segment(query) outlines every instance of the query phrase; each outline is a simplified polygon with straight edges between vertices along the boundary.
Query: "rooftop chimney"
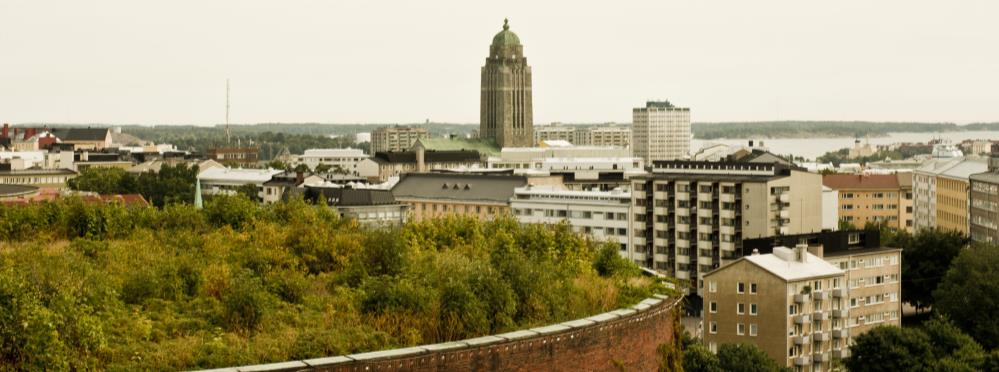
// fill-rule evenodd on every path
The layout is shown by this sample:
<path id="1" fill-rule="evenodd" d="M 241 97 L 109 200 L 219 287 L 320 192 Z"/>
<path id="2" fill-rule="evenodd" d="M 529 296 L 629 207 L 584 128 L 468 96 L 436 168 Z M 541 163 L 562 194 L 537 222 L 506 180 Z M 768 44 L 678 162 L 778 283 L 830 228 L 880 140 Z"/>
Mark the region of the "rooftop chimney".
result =
<path id="1" fill-rule="evenodd" d="M 999 172 L 999 143 L 993 143 L 991 146 L 991 152 L 990 157 L 988 163 L 988 170 L 991 172 Z"/>
<path id="2" fill-rule="evenodd" d="M 759 249 L 755 248 L 754 248 L 751 255 L 756 256 L 760 254 Z"/>
<path id="3" fill-rule="evenodd" d="M 808 254 L 807 249 L 807 244 L 799 244 L 794 247 L 795 259 L 798 261 L 803 263 L 807 262 L 807 258 Z"/>
<path id="4" fill-rule="evenodd" d="M 9 127 L 9 123 L 4 123 L 2 129 L 2 136 L 0 136 L 0 138 L 8 138 Z"/>
<path id="5" fill-rule="evenodd" d="M 296 173 L 296 185 L 300 185 L 304 183 L 304 172 L 300 171 L 299 171 L 297 172 Z"/>

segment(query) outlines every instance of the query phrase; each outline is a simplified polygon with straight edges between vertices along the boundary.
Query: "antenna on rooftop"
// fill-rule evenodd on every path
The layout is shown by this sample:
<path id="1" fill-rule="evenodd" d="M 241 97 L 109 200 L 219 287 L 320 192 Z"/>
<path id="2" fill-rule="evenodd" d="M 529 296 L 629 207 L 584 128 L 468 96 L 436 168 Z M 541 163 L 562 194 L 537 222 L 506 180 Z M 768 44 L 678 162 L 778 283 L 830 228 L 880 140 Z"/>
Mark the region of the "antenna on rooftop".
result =
<path id="1" fill-rule="evenodd" d="M 230 137 L 231 135 L 229 123 L 230 103 L 230 81 L 227 77 L 226 82 L 226 106 L 225 127 L 226 143 L 228 146 L 231 142 Z"/>

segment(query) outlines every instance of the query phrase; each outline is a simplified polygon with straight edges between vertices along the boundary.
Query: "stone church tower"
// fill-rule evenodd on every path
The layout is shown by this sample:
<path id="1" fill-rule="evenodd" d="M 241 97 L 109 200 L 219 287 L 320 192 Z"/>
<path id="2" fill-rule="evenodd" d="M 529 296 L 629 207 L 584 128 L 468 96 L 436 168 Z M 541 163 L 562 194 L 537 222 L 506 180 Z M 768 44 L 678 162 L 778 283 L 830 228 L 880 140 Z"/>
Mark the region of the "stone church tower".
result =
<path id="1" fill-rule="evenodd" d="M 493 139 L 501 147 L 535 147 L 533 129 L 531 68 L 527 64 L 526 59 L 523 54 L 523 48 L 517 35 L 510 31 L 507 20 L 504 20 L 503 30 L 493 38 L 489 55 L 481 70 L 480 137 Z"/>

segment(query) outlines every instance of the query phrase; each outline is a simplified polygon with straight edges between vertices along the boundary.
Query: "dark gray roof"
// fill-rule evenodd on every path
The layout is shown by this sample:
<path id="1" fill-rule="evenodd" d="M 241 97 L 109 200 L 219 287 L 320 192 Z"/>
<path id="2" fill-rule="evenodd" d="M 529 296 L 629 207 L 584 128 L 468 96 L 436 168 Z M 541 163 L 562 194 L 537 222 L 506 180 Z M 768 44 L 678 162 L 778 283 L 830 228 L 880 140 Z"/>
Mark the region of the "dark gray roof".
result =
<path id="1" fill-rule="evenodd" d="M 396 204 L 396 200 L 393 196 L 391 191 L 378 189 L 358 189 L 334 187 L 327 187 L 305 186 L 305 198 L 310 201 L 317 202 L 321 196 L 329 206 L 358 206 L 387 205 Z"/>
<path id="2" fill-rule="evenodd" d="M 423 173 L 412 173 L 403 175 L 401 179 L 392 190 L 396 198 L 403 199 L 430 199 L 503 203 L 507 203 L 514 194 L 514 188 L 524 186 L 528 183 L 526 176 L 497 175 L 457 174 Z"/>
<path id="3" fill-rule="evenodd" d="M 20 185 L 0 184 L 0 197 L 13 197 L 22 195 L 31 194 L 38 191 L 38 187 L 29 185 Z"/>
<path id="4" fill-rule="evenodd" d="M 65 142 L 68 141 L 102 141 L 106 139 L 109 133 L 109 128 L 55 128 L 50 130 L 56 137 Z"/>
<path id="5" fill-rule="evenodd" d="M 973 174 L 969 177 L 972 180 L 999 184 L 999 172 L 985 172 L 981 173 Z"/>
<path id="6" fill-rule="evenodd" d="M 72 175 L 77 174 L 77 172 L 69 169 L 36 169 L 14 170 L 7 169 L 3 169 L 4 167 L 0 166 L 0 175 L 68 175 Z"/>
<path id="7" fill-rule="evenodd" d="M 472 150 L 456 150 L 436 151 L 430 150 L 425 152 L 424 158 L 426 163 L 445 162 L 479 162 L 481 158 L 479 152 Z M 397 151 L 393 152 L 379 152 L 374 155 L 373 160 L 379 163 L 416 163 L 416 153 L 413 151 Z"/>

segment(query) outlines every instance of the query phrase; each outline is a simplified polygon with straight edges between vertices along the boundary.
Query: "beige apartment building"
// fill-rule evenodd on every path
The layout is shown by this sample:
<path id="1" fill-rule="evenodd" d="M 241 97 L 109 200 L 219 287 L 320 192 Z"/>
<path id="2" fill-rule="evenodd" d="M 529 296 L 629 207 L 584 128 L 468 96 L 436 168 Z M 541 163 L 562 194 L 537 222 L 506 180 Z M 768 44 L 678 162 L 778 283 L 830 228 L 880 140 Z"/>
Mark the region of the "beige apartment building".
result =
<path id="1" fill-rule="evenodd" d="M 855 228 L 863 228 L 868 222 L 882 224 L 886 224 L 891 228 L 912 230 L 913 226 L 912 195 L 912 173 L 899 173 L 897 174 L 877 175 L 832 174 L 823 176 L 823 185 L 837 191 L 839 195 L 838 204 L 838 212 L 840 220 L 848 222 Z"/>
<path id="2" fill-rule="evenodd" d="M 852 339 L 879 325 L 901 326 L 901 249 L 880 246 L 880 231 L 849 230 L 845 231 L 828 231 L 812 234 L 786 235 L 747 240 L 743 242 L 745 251 L 766 253 L 775 252 L 782 246 L 792 246 L 807 247 L 808 252 L 843 272 L 843 277 L 832 283 L 831 306 L 831 318 L 829 326 L 833 329 L 832 347 L 834 359 L 849 356 L 848 348 L 852 343 Z M 726 274 L 737 278 L 752 277 L 753 271 L 729 265 L 715 271 L 730 271 Z M 707 336 L 709 310 L 712 293 L 704 293 L 705 332 Z M 784 301 L 784 297 L 778 295 L 771 299 L 758 301 L 764 303 Z M 762 308 L 759 314 L 762 319 L 771 319 L 772 314 L 764 314 Z M 822 300 L 823 295 L 813 292 L 813 299 Z M 716 272 L 712 272 L 705 279 L 709 284 Z M 763 328 L 770 328 L 771 324 L 759 324 Z M 728 324 L 715 319 L 717 325 Z M 812 339 L 819 339 L 826 336 L 817 336 Z M 816 313 L 812 319 L 820 318 Z M 778 321 L 777 327 L 784 325 Z M 806 367 L 801 370 L 813 370 Z"/>
<path id="3" fill-rule="evenodd" d="M 630 147 L 632 133 L 631 129 L 626 127 L 607 126 L 605 127 L 597 127 L 591 128 L 586 131 L 587 141 L 584 143 L 595 146 L 603 146 Z"/>
<path id="4" fill-rule="evenodd" d="M 777 247 L 769 254 L 751 254 L 705 275 L 706 287 L 702 295 L 704 299 L 704 341 L 712 351 L 717 351 L 718 345 L 733 343 L 750 343 L 757 346 L 777 362 L 798 371 L 824 371 L 832 368 L 834 359 L 842 359 L 848 355 L 848 332 L 846 328 L 846 277 L 844 271 L 808 252 L 806 245 L 793 248 Z"/>
<path id="5" fill-rule="evenodd" d="M 676 107 L 667 101 L 648 101 L 646 107 L 633 108 L 633 117 L 631 146 L 634 156 L 643 158 L 646 164 L 651 164 L 655 161 L 662 160 L 673 160 L 689 158 L 691 134 L 689 108 Z"/>
<path id="6" fill-rule="evenodd" d="M 515 188 L 526 186 L 529 178 L 523 176 L 438 173 L 409 173 L 403 175 L 399 182 L 392 188 L 392 194 L 398 202 L 408 206 L 412 220 L 417 221 L 449 215 L 473 216 L 482 219 L 486 219 L 510 213 L 510 200 L 513 196 Z"/>
<path id="7" fill-rule="evenodd" d="M 966 235 L 971 232 L 971 212 L 969 196 L 971 185 L 970 179 L 972 175 L 988 171 L 988 162 L 986 158 L 977 156 L 965 156 L 953 158 L 933 159 L 926 162 L 914 171 L 913 181 L 915 225 L 917 229 L 940 228 L 940 229 L 958 231 Z"/>
<path id="8" fill-rule="evenodd" d="M 411 127 L 397 126 L 382 127 L 374 130 L 371 134 L 371 153 L 383 152 L 404 151 L 409 150 L 418 139 L 428 138 L 428 129 L 421 127 Z"/>
<path id="9" fill-rule="evenodd" d="M 654 164 L 649 175 L 631 177 L 632 201 L 635 212 L 630 219 L 632 236 L 631 249 L 626 256 L 638 264 L 689 282 L 694 292 L 703 287 L 702 275 L 743 256 L 742 243 L 743 239 L 822 231 L 821 196 L 822 179 L 820 175 L 777 163 L 759 163 L 736 161 L 712 162 L 690 161 L 659 161 Z"/>

